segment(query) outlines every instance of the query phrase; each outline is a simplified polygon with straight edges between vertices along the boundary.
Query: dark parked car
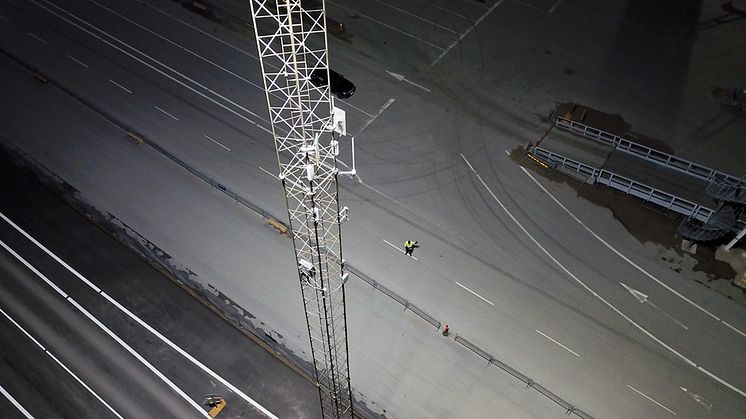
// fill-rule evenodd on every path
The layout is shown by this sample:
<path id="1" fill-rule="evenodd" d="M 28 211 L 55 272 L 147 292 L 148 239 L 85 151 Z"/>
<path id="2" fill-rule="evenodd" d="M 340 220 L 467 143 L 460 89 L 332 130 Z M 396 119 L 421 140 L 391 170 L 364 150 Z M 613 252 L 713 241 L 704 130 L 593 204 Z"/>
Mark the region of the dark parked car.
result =
<path id="1" fill-rule="evenodd" d="M 336 95 L 339 99 L 346 99 L 350 97 L 355 93 L 356 89 L 355 85 L 344 77 L 344 76 L 338 73 L 333 70 L 329 69 L 329 74 L 331 81 L 330 89 L 332 94 Z M 328 83 L 326 70 L 322 69 L 316 69 L 311 73 L 310 78 L 311 83 L 318 87 L 325 87 Z"/>

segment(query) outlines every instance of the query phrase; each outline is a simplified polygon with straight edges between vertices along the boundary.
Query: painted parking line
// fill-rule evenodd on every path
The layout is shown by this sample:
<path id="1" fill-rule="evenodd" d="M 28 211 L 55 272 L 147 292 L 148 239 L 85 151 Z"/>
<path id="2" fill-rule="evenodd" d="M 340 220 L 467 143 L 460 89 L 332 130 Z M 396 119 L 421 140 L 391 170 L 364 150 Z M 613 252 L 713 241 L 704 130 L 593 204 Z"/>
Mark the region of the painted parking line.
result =
<path id="1" fill-rule="evenodd" d="M 110 82 L 123 90 L 129 93 L 130 94 L 132 94 L 132 91 L 127 88 L 119 83 L 116 82 L 116 81 L 109 79 L 109 83 Z"/>
<path id="2" fill-rule="evenodd" d="M 542 332 L 538 330 L 536 330 L 536 332 L 557 345 L 568 351 L 574 355 L 578 357 L 580 357 L 580 355 L 566 346 L 549 336 Z"/>
<path id="3" fill-rule="evenodd" d="M 677 413 L 676 413 L 662 404 L 630 385 L 626 386 L 640 395 L 664 409 L 670 413 L 676 416 L 677 416 Z"/>
<path id="4" fill-rule="evenodd" d="M 454 281 L 457 285 L 479 298 L 486 302 L 492 306 L 494 306 L 494 303 L 493 303 L 480 295 L 467 287 L 463 285 L 457 281 Z"/>
<path id="5" fill-rule="evenodd" d="M 434 4 L 433 3 L 432 1 L 428 0 L 417 0 L 418 2 L 423 3 L 430 7 L 438 9 L 443 13 L 450 14 L 463 19 L 466 20 L 471 20 L 468 16 L 458 13 L 438 5 Z"/>
<path id="6" fill-rule="evenodd" d="M 496 8 L 501 4 L 502 4 L 504 0 L 500 0 L 492 6 L 470 26 L 464 33 L 460 34 L 458 38 L 441 53 L 431 64 L 431 67 L 435 65 L 455 46 L 462 40 L 477 26 Z"/>
<path id="7" fill-rule="evenodd" d="M 451 33 L 456 34 L 458 33 L 451 29 L 429 20 L 407 11 L 384 2 L 380 0 L 376 0 L 376 2 L 399 12 L 407 15 L 411 17 L 434 26 Z"/>
<path id="8" fill-rule="evenodd" d="M 367 120 L 359 130 L 356 135 L 357 136 L 358 136 L 376 119 L 396 100 L 394 98 L 390 98 L 386 103 L 379 108 L 375 115 L 372 115 L 370 119 Z"/>
<path id="9" fill-rule="evenodd" d="M 446 51 L 446 49 L 432 43 L 409 33 L 361 13 L 357 11 L 354 11 L 355 15 L 370 21 L 378 24 L 391 30 L 429 46 L 440 51 Z M 331 0 L 327 0 L 327 2 L 351 12 L 352 10 L 342 5 Z"/>

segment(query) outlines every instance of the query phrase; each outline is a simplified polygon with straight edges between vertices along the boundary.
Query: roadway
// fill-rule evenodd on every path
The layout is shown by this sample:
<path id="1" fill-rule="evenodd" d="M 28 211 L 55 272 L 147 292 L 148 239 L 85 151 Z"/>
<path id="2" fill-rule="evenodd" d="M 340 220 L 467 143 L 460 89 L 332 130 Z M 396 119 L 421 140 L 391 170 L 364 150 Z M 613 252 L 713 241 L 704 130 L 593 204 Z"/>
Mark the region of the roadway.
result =
<path id="1" fill-rule="evenodd" d="M 22 417 L 22 408 L 32 417 L 161 418 L 206 417 L 207 407 L 203 405 L 206 394 L 220 394 L 228 403 L 219 417 L 267 417 L 265 411 L 280 417 L 318 417 L 318 392 L 310 382 L 222 319 L 139 257 L 47 190 L 3 155 L 0 159 L 0 194 L 4 198 L 0 204 L 0 324 L 0 334 L 3 344 L 0 350 L 0 384 L 8 395 L 0 398 L 0 417 Z"/>
<path id="2" fill-rule="evenodd" d="M 667 64 L 638 87 L 634 75 L 614 67 L 640 38 L 627 36 L 636 16 L 613 2 L 479 2 L 433 3 L 426 16 L 407 3 L 329 2 L 329 15 L 345 21 L 350 36 L 331 40 L 332 66 L 358 84 L 358 92 L 349 101 L 339 101 L 357 138 L 359 180 L 342 180 L 342 201 L 351 208 L 351 221 L 344 226 L 344 250 L 350 263 L 451 326 L 456 331 L 589 413 L 602 417 L 726 416 L 744 410 L 744 369 L 737 356 L 744 339 L 743 307 L 696 285 L 702 274 L 688 270 L 680 275 L 659 262 L 666 250 L 640 244 L 603 209 L 577 199 L 570 189 L 532 176 L 511 162 L 506 152 L 537 137 L 542 123 L 536 114 L 548 114 L 555 97 L 580 97 L 605 102 L 610 88 L 623 99 L 604 103 L 626 109 L 664 78 L 686 92 L 686 79 L 677 70 L 672 78 L 664 68 L 682 66 L 681 56 L 658 58 L 652 50 L 640 52 L 646 60 Z M 116 215 L 193 271 L 199 282 L 211 284 L 261 320 L 296 354 L 304 354 L 307 344 L 289 242 L 272 235 L 255 217 L 181 171 L 155 151 L 126 142 L 122 129 L 95 115 L 102 113 L 137 131 L 272 214 L 282 216 L 285 203 L 271 174 L 276 163 L 251 38 L 217 19 L 207 20 L 171 2 L 74 1 L 62 2 L 2 2 L 3 38 L 3 87 L 15 101 L 3 104 L 0 120 L 6 141 L 24 150 L 75 187 L 99 209 Z M 509 379 L 471 364 L 475 359 L 451 341 L 431 340 L 432 332 L 354 282 L 349 287 L 352 383 L 362 400 L 397 417 L 480 417 L 501 408 L 520 417 L 542 417 L 553 410 L 504 388 Z M 40 85 L 8 55 L 31 65 L 83 100 L 88 108 L 53 85 Z M 403 259 L 397 246 L 407 238 L 419 239 L 418 260 Z M 216 13 L 238 21 L 242 13 L 234 3 L 216 2 Z M 694 48 L 690 32 L 682 31 L 661 44 Z M 569 76 L 566 62 L 576 63 L 585 74 L 580 85 Z M 639 116 L 659 109 L 660 103 L 647 99 L 633 114 Z M 647 295 L 655 305 L 641 304 L 621 283 Z M 667 109 L 661 124 L 685 129 Z M 407 75 L 418 86 L 390 78 L 386 70 Z M 468 402 L 464 407 L 440 399 L 443 393 Z M 680 95 L 665 94 L 667 106 L 682 100 Z M 642 24 L 643 40 L 656 31 Z M 689 11 L 671 17 L 689 22 Z M 642 117 L 645 127 L 657 124 L 649 117 Z M 370 335 L 388 339 L 373 343 Z M 463 21 L 478 23 L 475 30 Z"/>

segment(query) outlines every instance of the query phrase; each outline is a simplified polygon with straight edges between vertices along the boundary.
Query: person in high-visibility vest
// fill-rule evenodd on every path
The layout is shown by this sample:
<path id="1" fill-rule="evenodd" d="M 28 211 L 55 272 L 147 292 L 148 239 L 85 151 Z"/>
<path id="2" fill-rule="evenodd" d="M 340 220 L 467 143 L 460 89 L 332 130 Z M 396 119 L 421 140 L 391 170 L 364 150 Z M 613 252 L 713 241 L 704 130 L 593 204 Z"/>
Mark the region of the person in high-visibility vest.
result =
<path id="1" fill-rule="evenodd" d="M 418 242 L 415 240 L 416 241 L 407 240 L 404 245 L 405 249 L 405 255 L 412 257 L 413 252 L 415 247 L 419 247 L 417 245 Z"/>

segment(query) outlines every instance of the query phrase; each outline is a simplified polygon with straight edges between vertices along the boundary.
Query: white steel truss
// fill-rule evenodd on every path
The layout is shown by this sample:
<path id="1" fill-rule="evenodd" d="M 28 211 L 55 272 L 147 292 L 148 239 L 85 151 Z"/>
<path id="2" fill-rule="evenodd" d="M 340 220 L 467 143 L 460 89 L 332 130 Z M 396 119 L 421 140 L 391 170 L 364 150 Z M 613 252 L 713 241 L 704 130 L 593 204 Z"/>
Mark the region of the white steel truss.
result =
<path id="1" fill-rule="evenodd" d="M 280 172 L 284 189 L 313 358 L 323 417 L 335 418 L 352 416 L 352 398 L 350 386 L 344 284 L 347 277 L 342 256 L 340 229 L 340 210 L 338 201 L 337 164 L 338 145 L 332 134 L 332 102 L 329 86 L 316 87 L 309 81 L 313 70 L 328 71 L 328 58 L 324 1 L 318 1 L 318 9 L 305 9 L 299 0 L 251 0 L 250 4 Z"/>

